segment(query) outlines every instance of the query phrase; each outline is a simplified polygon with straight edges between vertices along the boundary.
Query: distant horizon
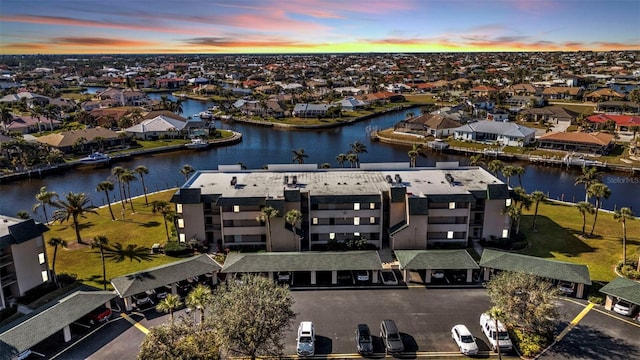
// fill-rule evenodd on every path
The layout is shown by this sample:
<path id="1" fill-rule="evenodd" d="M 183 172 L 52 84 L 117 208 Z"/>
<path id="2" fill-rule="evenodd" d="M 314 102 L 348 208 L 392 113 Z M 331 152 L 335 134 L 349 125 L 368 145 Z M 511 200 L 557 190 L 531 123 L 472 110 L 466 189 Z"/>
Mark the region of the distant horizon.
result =
<path id="1" fill-rule="evenodd" d="M 640 0 L 432 0 L 368 0 L 364 3 L 341 0 L 191 0 L 180 2 L 172 0 L 112 0 L 108 6 L 96 6 L 96 2 L 77 0 L 31 0 L 3 0 L 0 16 L 0 55 L 139 54 L 295 54 L 350 53 L 426 53 L 635 51 L 640 49 Z"/>

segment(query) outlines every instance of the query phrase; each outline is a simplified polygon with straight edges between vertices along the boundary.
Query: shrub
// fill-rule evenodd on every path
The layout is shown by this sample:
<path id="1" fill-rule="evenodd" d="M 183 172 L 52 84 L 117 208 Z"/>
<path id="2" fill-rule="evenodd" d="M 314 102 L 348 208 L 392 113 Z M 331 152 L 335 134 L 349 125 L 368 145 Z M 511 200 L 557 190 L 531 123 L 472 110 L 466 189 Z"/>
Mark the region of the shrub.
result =
<path id="1" fill-rule="evenodd" d="M 522 241 L 514 242 L 511 246 L 511 250 L 518 250 L 523 249 L 527 246 L 528 242 L 526 240 Z"/>
<path id="2" fill-rule="evenodd" d="M 167 242 L 164 248 L 164 251 L 167 256 L 171 256 L 175 257 L 187 255 L 192 253 L 192 249 L 188 248 L 184 243 L 182 243 L 175 241 L 169 241 L 171 242 Z"/>
<path id="3" fill-rule="evenodd" d="M 640 274 L 637 270 L 638 261 L 636 260 L 628 260 L 624 266 L 622 262 L 619 262 L 616 267 L 619 273 L 625 277 L 632 279 L 640 279 Z"/>
<path id="4" fill-rule="evenodd" d="M 604 298 L 600 296 L 593 295 L 588 297 L 589 302 L 600 305 L 600 304 L 604 303 Z"/>
<path id="5" fill-rule="evenodd" d="M 525 332 L 521 329 L 513 328 L 510 332 L 515 345 L 518 349 L 523 357 L 530 358 L 534 357 L 542 352 L 551 342 L 553 338 L 551 334 L 540 334 Z"/>

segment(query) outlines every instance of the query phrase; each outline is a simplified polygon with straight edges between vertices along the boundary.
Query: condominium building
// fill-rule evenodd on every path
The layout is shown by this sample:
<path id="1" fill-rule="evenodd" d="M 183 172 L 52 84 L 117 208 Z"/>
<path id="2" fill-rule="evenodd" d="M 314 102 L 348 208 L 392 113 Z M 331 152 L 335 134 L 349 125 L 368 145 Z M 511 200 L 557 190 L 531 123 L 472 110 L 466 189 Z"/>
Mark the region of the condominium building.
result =
<path id="1" fill-rule="evenodd" d="M 406 163 L 361 164 L 359 168 L 320 169 L 314 164 L 269 165 L 264 170 L 242 170 L 239 165 L 221 165 L 217 171 L 198 171 L 172 197 L 178 216 L 176 224 L 180 242 L 195 239 L 229 249 L 266 249 L 270 251 L 300 251 L 322 249 L 328 242 L 362 238 L 377 248 L 404 249 L 425 249 L 453 244 L 466 246 L 471 238 L 509 237 L 510 219 L 502 211 L 510 202 L 508 186 L 481 167 L 461 167 L 457 162 L 439 163 L 433 168 L 409 168 Z M 297 223 L 287 222 L 286 214 L 292 210 L 296 210 L 302 215 Z M 265 206 L 277 210 L 277 215 L 269 217 L 263 216 Z"/>
<path id="2" fill-rule="evenodd" d="M 32 219 L 27 220 L 8 217 L 0 215 L 0 310 L 10 306 L 19 296 L 24 296 L 27 291 L 49 280 L 46 250 L 42 234 L 49 229 L 44 225 L 36 222 Z"/>

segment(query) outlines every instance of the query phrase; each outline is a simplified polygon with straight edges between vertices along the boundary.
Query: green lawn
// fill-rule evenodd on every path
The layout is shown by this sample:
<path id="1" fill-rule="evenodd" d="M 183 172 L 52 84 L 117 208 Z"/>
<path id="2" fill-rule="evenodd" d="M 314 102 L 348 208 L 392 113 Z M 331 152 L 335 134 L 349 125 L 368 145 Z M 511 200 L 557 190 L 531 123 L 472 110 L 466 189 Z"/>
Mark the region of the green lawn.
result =
<path id="1" fill-rule="evenodd" d="M 162 215 L 152 214 L 151 206 L 145 206 L 144 197 L 139 197 L 134 200 L 134 208 L 136 212 L 132 214 L 128 204 L 125 214 L 125 221 L 121 220 L 121 206 L 119 202 L 112 205 L 117 221 L 112 221 L 107 207 L 98 209 L 98 215 L 88 214 L 86 219 L 80 219 L 81 235 L 85 242 L 89 242 L 97 235 L 106 235 L 110 243 L 134 244 L 141 246 L 151 247 L 155 243 L 166 243 L 166 234 Z M 69 249 L 59 248 L 56 261 L 56 273 L 74 274 L 87 285 L 94 286 L 102 289 L 102 272 L 100 256 L 96 249 L 92 249 L 88 246 L 75 246 L 75 234 L 70 222 L 58 223 L 49 226 L 50 230 L 44 234 L 46 240 L 55 237 L 59 237 L 69 242 Z M 107 262 L 106 266 L 108 279 L 147 268 L 164 264 L 178 260 L 179 259 L 158 254 L 151 262 L 139 262 L 126 260 L 120 263 Z M 175 189 L 149 195 L 149 203 L 154 200 L 169 200 Z M 47 252 L 50 264 L 53 257 L 53 248 L 48 247 Z"/>
<path id="2" fill-rule="evenodd" d="M 529 211 L 525 211 L 521 223 L 521 231 L 525 233 L 529 245 L 518 253 L 576 263 L 586 264 L 589 268 L 592 280 L 608 282 L 616 276 L 613 271 L 614 267 L 622 258 L 622 225 L 614 220 L 611 213 L 601 211 L 598 216 L 593 238 L 581 238 L 582 217 L 575 207 L 552 202 L 540 204 L 537 221 L 537 232 L 530 231 L 534 207 Z M 640 221 L 627 221 L 627 258 L 631 258 L 640 256 Z M 587 225 L 586 230 L 589 234 L 594 216 L 587 216 Z"/>

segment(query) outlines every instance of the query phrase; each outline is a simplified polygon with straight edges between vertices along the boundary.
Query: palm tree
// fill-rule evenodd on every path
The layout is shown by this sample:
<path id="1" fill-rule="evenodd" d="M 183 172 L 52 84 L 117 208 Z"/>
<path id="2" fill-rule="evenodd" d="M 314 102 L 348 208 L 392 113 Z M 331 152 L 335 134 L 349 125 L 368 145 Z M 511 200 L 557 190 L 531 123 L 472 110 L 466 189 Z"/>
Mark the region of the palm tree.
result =
<path id="1" fill-rule="evenodd" d="M 90 204 L 90 200 L 85 193 L 76 193 L 70 192 L 65 195 L 65 199 L 59 199 L 53 203 L 53 206 L 57 208 L 54 212 L 52 217 L 54 221 L 58 221 L 61 223 L 67 221 L 71 218 L 73 222 L 73 226 L 75 230 L 77 242 L 80 244 L 85 244 L 82 240 L 80 234 L 80 229 L 78 219 L 80 217 L 86 218 L 86 214 L 89 213 L 98 214 L 94 206 Z"/>
<path id="2" fill-rule="evenodd" d="M 54 281 L 55 284 L 58 285 L 57 274 L 55 270 L 56 259 L 57 255 L 58 247 L 59 246 L 66 248 L 67 244 L 68 243 L 64 240 L 58 237 L 54 237 L 46 241 L 48 245 L 54 248 L 54 250 L 52 262 L 52 270 Z"/>
<path id="3" fill-rule="evenodd" d="M 506 207 L 502 212 L 502 214 L 507 215 L 511 218 L 512 224 L 515 223 L 516 227 L 516 235 L 519 234 L 521 216 L 522 212 L 520 208 L 519 208 L 514 205 L 513 205 Z"/>
<path id="4" fill-rule="evenodd" d="M 351 169 L 352 168 L 356 165 L 358 164 L 359 160 L 358 154 L 354 153 L 348 153 L 346 159 L 350 164 Z"/>
<path id="5" fill-rule="evenodd" d="M 190 175 L 194 173 L 195 171 L 195 170 L 191 165 L 187 164 L 184 164 L 180 171 L 181 175 L 182 173 L 185 177 L 185 181 L 188 181 Z"/>
<path id="6" fill-rule="evenodd" d="M 592 204 L 586 201 L 582 201 L 578 203 L 576 207 L 581 214 L 583 219 L 582 232 L 583 237 L 585 235 L 586 221 L 586 215 L 588 214 L 592 214 L 596 211 Z"/>
<path id="7" fill-rule="evenodd" d="M 623 207 L 619 209 L 621 210 L 616 210 L 613 215 L 614 219 L 622 224 L 623 236 L 623 265 L 627 264 L 626 263 L 626 242 L 627 238 L 626 233 L 626 220 L 632 220 L 635 218 L 632 210 L 628 207 Z"/>
<path id="8" fill-rule="evenodd" d="M 485 163 L 483 159 L 482 154 L 478 154 L 470 156 L 469 161 L 469 166 L 478 166 L 485 165 Z"/>
<path id="9" fill-rule="evenodd" d="M 505 166 L 501 169 L 502 175 L 506 178 L 507 182 L 507 186 L 510 187 L 510 177 L 514 175 L 514 167 L 510 165 L 506 165 L 508 166 Z"/>
<path id="10" fill-rule="evenodd" d="M 584 184 L 585 190 L 585 201 L 588 201 L 590 196 L 588 190 L 591 186 L 596 183 L 601 183 L 598 177 L 599 175 L 598 169 L 594 167 L 588 168 L 584 166 L 582 168 L 582 175 L 578 176 L 575 181 L 574 186 L 580 184 Z"/>
<path id="11" fill-rule="evenodd" d="M 104 253 L 104 249 L 108 244 L 108 238 L 104 235 L 98 235 L 93 238 L 91 245 L 92 248 L 98 248 L 101 256 L 103 275 L 103 282 L 104 290 L 107 290 L 106 269 L 105 257 Z"/>
<path id="12" fill-rule="evenodd" d="M 539 203 L 545 200 L 546 199 L 546 195 L 541 191 L 534 191 L 530 196 L 530 197 L 533 201 L 535 204 L 534 217 L 532 223 L 531 229 L 534 231 L 536 230 L 536 223 L 538 212 Z"/>
<path id="13" fill-rule="evenodd" d="M 296 226 L 300 224 L 302 220 L 302 214 L 299 210 L 295 209 L 292 209 L 285 214 L 285 221 L 291 225 L 292 227 L 293 241 L 295 244 L 296 240 Z"/>
<path id="14" fill-rule="evenodd" d="M 2 130 L 7 133 L 7 127 L 13 120 L 13 114 L 11 113 L 12 107 L 7 103 L 0 103 L 0 122 L 2 125 Z"/>
<path id="15" fill-rule="evenodd" d="M 30 216 L 28 212 L 24 210 L 20 210 L 16 213 L 16 217 L 19 219 L 23 219 L 25 220 L 30 218 Z"/>
<path id="16" fill-rule="evenodd" d="M 53 123 L 53 119 L 57 119 L 60 115 L 60 109 L 57 105 L 53 104 L 47 104 L 44 109 L 44 114 L 50 124 L 50 130 L 52 131 L 54 130 Z"/>
<path id="17" fill-rule="evenodd" d="M 493 173 L 496 177 L 498 176 L 498 172 L 501 171 L 504 166 L 504 163 L 500 160 L 493 160 L 489 162 L 488 167 L 489 171 Z"/>
<path id="18" fill-rule="evenodd" d="M 174 311 L 178 308 L 183 305 L 179 295 L 172 294 L 168 294 L 167 296 L 156 305 L 156 310 L 161 312 L 169 313 L 170 317 L 170 324 L 173 325 L 174 323 Z"/>
<path id="19" fill-rule="evenodd" d="M 114 184 L 110 181 L 106 180 L 99 183 L 96 188 L 96 191 L 105 193 L 106 199 L 112 220 L 112 221 L 116 221 L 114 214 L 112 210 L 109 194 L 109 192 L 113 190 L 114 188 Z"/>
<path id="20" fill-rule="evenodd" d="M 266 206 L 261 209 L 261 213 L 256 218 L 256 222 L 265 222 L 267 229 L 267 233 L 266 250 L 271 253 L 272 249 L 271 226 L 271 218 L 272 218 L 278 215 L 278 210 L 270 206 Z"/>
<path id="21" fill-rule="evenodd" d="M 37 119 L 38 127 L 38 132 L 42 132 L 41 125 L 41 117 L 43 114 L 43 108 L 39 105 L 33 105 L 29 110 L 30 116 L 35 119 Z"/>
<path id="22" fill-rule="evenodd" d="M 412 149 L 408 151 L 408 155 L 410 158 L 410 167 L 416 167 L 416 160 L 422 149 L 422 144 L 415 143 L 412 145 Z"/>
<path id="23" fill-rule="evenodd" d="M 336 159 L 337 163 L 343 167 L 344 169 L 344 164 L 347 159 L 347 155 L 343 153 L 341 153 L 337 155 Z"/>
<path id="24" fill-rule="evenodd" d="M 122 174 L 126 171 L 126 169 L 120 166 L 116 166 L 111 169 L 111 173 L 117 182 L 120 193 L 121 204 L 123 209 L 125 209 L 125 205 L 126 197 L 124 193 L 124 185 L 121 179 Z"/>
<path id="25" fill-rule="evenodd" d="M 519 176 L 518 177 L 519 186 L 522 187 L 522 175 L 524 175 L 525 171 L 526 171 L 524 167 L 520 166 L 517 166 L 513 167 L 513 175 Z"/>
<path id="26" fill-rule="evenodd" d="M 348 145 L 352 148 L 351 149 L 348 153 L 353 153 L 357 155 L 356 158 L 356 167 L 360 166 L 359 165 L 359 154 L 368 152 L 366 147 L 367 146 L 362 143 L 358 141 L 355 141 L 355 142 Z"/>
<path id="27" fill-rule="evenodd" d="M 296 162 L 299 164 L 304 164 L 304 159 L 308 157 L 303 148 L 301 148 L 297 150 L 292 150 L 293 156 L 293 160 L 294 164 Z"/>
<path id="28" fill-rule="evenodd" d="M 145 201 L 145 206 L 148 206 L 147 189 L 144 180 L 144 175 L 145 175 L 149 174 L 149 170 L 146 166 L 140 165 L 141 166 L 137 166 L 134 170 L 134 172 L 138 174 L 140 178 L 142 184 Z"/>
<path id="29" fill-rule="evenodd" d="M 53 206 L 54 199 L 58 197 L 58 193 L 51 191 L 47 191 L 46 186 L 40 188 L 39 194 L 34 195 L 38 203 L 34 204 L 32 209 L 33 213 L 36 213 L 38 208 L 42 208 L 45 219 L 45 223 L 49 223 L 47 211 L 45 206 Z"/>
<path id="30" fill-rule="evenodd" d="M 152 202 L 152 214 L 160 213 L 163 217 L 164 223 L 167 239 L 168 242 L 170 239 L 168 227 L 167 220 L 169 216 L 174 214 L 174 212 L 170 205 L 167 201 L 160 200 L 156 200 Z"/>
<path id="31" fill-rule="evenodd" d="M 125 197 L 128 193 L 128 199 L 131 209 L 132 213 L 134 213 L 135 212 L 132 199 L 131 198 L 130 182 L 137 180 L 137 179 L 131 170 L 125 169 L 125 171 L 121 174 L 120 179 L 124 186 L 126 185 Z"/>
<path id="32" fill-rule="evenodd" d="M 611 194 L 611 190 L 607 185 L 600 183 L 596 183 L 591 185 L 588 189 L 588 195 L 596 198 L 595 205 L 595 210 L 594 219 L 591 231 L 589 236 L 592 236 L 594 231 L 598 215 L 599 210 L 601 205 L 601 200 L 609 198 Z"/>
<path id="33" fill-rule="evenodd" d="M 213 298 L 212 292 L 210 288 L 204 285 L 199 284 L 187 295 L 186 299 L 186 303 L 189 308 L 196 309 L 200 310 L 200 322 L 201 326 L 204 322 L 205 314 L 206 307 L 212 302 Z"/>
<path id="34" fill-rule="evenodd" d="M 498 322 L 504 320 L 506 315 L 504 311 L 495 305 L 494 307 L 490 308 L 488 312 L 489 316 L 493 319 L 495 320 L 495 328 L 499 330 Z M 499 343 L 499 339 L 497 333 L 496 336 L 496 347 L 498 355 L 500 360 L 502 359 Z"/>

